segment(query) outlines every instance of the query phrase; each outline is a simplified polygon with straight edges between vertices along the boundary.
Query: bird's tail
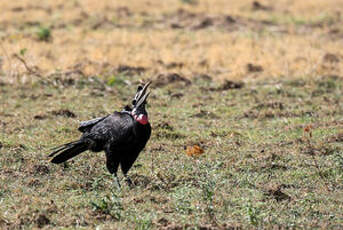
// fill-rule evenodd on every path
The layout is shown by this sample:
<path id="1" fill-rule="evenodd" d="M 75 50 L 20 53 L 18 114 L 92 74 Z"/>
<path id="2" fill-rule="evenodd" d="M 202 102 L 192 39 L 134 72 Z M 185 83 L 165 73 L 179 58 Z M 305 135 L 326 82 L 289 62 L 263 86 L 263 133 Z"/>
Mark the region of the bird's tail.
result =
<path id="1" fill-rule="evenodd" d="M 54 150 L 49 156 L 49 157 L 53 157 L 51 160 L 52 163 L 58 164 L 66 161 L 70 159 L 87 150 L 88 148 L 88 144 L 82 141 L 74 141 L 76 142 L 71 142 L 58 147 L 54 149 Z"/>

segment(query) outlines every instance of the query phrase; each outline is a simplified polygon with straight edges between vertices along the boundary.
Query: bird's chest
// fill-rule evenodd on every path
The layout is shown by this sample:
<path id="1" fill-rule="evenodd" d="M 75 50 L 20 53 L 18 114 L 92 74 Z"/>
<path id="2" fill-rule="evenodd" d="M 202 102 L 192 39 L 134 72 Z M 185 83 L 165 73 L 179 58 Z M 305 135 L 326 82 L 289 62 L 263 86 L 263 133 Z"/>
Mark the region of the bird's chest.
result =
<path id="1" fill-rule="evenodd" d="M 142 149 L 143 149 L 150 137 L 151 130 L 149 124 L 147 125 L 135 127 L 134 131 L 133 129 L 133 133 L 132 140 L 129 142 L 132 143 L 133 148 L 141 150 Z"/>
<path id="2" fill-rule="evenodd" d="M 140 152 L 145 146 L 150 137 L 150 131 L 149 129 L 145 129 L 145 127 L 140 127 L 136 129 L 132 129 L 132 131 L 127 133 L 122 139 L 123 140 L 118 143 L 119 142 L 113 142 L 116 143 L 112 147 L 116 149 L 118 151 L 136 152 Z"/>
<path id="3" fill-rule="evenodd" d="M 146 144 L 150 136 L 150 133 L 146 132 L 137 132 L 132 139 L 131 143 L 133 144 L 134 148 L 139 148 L 141 150 Z"/>

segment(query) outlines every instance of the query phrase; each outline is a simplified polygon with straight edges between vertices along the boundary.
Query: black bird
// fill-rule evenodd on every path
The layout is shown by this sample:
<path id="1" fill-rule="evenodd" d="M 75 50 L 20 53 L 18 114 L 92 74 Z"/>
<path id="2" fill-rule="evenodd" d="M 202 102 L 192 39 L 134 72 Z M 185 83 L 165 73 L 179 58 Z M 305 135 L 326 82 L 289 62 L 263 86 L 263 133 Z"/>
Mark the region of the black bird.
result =
<path id="1" fill-rule="evenodd" d="M 132 183 L 127 174 L 141 151 L 142 151 L 149 139 L 151 134 L 151 127 L 148 120 L 148 115 L 145 107 L 147 98 L 150 92 L 147 92 L 147 89 L 151 82 L 149 82 L 143 86 L 145 87 L 139 86 L 136 94 L 132 102 L 133 108 L 126 106 L 123 111 L 114 113 L 106 116 L 97 118 L 87 121 L 81 122 L 78 130 L 83 133 L 80 139 L 60 146 L 54 149 L 55 151 L 50 154 L 49 157 L 53 157 L 50 162 L 58 164 L 66 161 L 87 150 L 94 152 L 104 151 L 106 154 L 106 165 L 109 172 L 114 175 L 120 188 L 120 184 L 117 175 L 117 171 L 120 164 L 123 173 L 128 184 L 131 185 Z"/>

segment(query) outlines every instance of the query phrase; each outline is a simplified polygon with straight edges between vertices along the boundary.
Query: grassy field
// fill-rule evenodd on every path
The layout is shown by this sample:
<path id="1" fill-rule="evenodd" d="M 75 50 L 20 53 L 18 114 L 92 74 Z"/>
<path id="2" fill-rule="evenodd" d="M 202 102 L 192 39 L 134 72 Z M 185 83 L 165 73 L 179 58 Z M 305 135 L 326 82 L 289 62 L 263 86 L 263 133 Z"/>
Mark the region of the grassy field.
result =
<path id="1" fill-rule="evenodd" d="M 337 0 L 287 1 L 190 0 L 138 1 L 30 1 L 0 1 L 0 4 L 0 83 L 0 229 L 30 229 L 34 228 L 57 229 L 220 229 L 274 228 L 343 229 L 343 67 L 343 19 L 341 12 L 343 2 Z M 136 186 L 131 189 L 124 185 L 120 192 L 115 186 L 113 178 L 106 170 L 104 154 L 87 152 L 63 165 L 52 165 L 46 157 L 52 147 L 79 138 L 78 122 L 107 114 L 120 109 L 130 102 L 138 84 L 148 80 L 153 80 L 148 108 L 153 131 L 150 141 L 129 173 Z"/>

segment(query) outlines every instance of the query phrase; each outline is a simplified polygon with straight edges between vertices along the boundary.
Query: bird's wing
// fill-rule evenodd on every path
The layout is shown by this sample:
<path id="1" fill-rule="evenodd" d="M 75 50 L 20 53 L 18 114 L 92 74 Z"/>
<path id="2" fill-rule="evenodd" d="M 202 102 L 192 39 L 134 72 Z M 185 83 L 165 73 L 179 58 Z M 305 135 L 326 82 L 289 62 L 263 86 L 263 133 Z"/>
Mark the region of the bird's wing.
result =
<path id="1" fill-rule="evenodd" d="M 110 115 L 105 116 L 96 118 L 86 121 L 84 121 L 80 122 L 80 126 L 79 126 L 78 130 L 83 133 L 90 129 L 91 128 L 98 123 L 102 121 Z"/>
<path id="2" fill-rule="evenodd" d="M 119 145 L 129 143 L 134 136 L 133 131 L 133 119 L 129 113 L 123 112 L 115 112 L 97 123 L 83 136 L 86 138 L 90 138 L 97 142 L 102 143 L 109 142 L 113 145 Z"/>

